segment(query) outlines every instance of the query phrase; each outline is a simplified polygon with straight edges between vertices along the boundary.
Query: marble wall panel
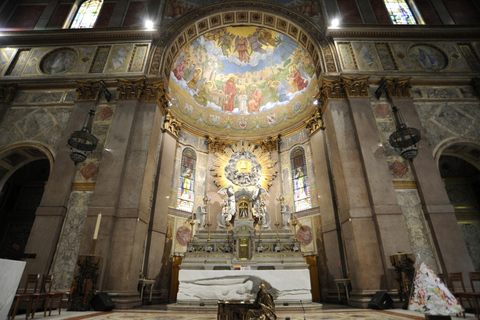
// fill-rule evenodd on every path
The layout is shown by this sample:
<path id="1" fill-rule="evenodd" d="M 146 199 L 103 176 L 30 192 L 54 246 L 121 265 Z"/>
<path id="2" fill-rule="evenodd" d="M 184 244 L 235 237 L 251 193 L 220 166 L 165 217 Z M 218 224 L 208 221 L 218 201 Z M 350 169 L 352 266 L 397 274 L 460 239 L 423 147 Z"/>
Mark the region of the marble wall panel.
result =
<path id="1" fill-rule="evenodd" d="M 3 75 L 8 66 L 12 60 L 16 52 L 16 50 L 15 49 L 7 48 L 0 48 L 0 75 Z"/>
<path id="2" fill-rule="evenodd" d="M 96 48 L 96 46 L 89 46 L 85 47 L 78 47 L 74 48 L 78 51 L 79 54 L 76 65 L 66 72 L 66 74 L 83 74 L 87 73 L 89 68 L 91 65 L 93 60 L 93 56 Z"/>
<path id="3" fill-rule="evenodd" d="M 114 45 L 111 50 L 109 59 L 107 63 L 105 72 L 110 73 L 122 72 L 126 72 L 128 67 L 129 63 L 133 50 L 133 44 L 128 44 L 126 45 Z"/>
<path id="4" fill-rule="evenodd" d="M 174 235 L 172 241 L 172 245 L 174 254 L 177 253 L 184 253 L 187 248 L 187 244 L 190 240 L 191 232 L 191 226 L 189 222 L 191 222 L 184 218 L 176 217 L 174 219 Z M 198 226 L 194 226 L 195 228 Z"/>
<path id="5" fill-rule="evenodd" d="M 356 70 L 358 69 L 357 65 L 353 51 L 352 46 L 350 42 L 339 42 L 338 44 L 338 48 L 344 70 Z"/>
<path id="6" fill-rule="evenodd" d="M 41 59 L 45 54 L 45 53 L 49 51 L 48 48 L 35 48 L 31 50 L 30 55 L 26 64 L 21 74 L 21 76 L 41 75 L 42 73 L 40 69 L 40 63 Z"/>
<path id="7" fill-rule="evenodd" d="M 379 60 L 375 46 L 372 42 L 352 42 L 354 52 L 357 58 L 356 60 L 358 64 L 358 68 L 361 70 L 383 70 Z"/>
<path id="8" fill-rule="evenodd" d="M 398 70 L 398 67 L 393 55 L 390 45 L 387 43 L 375 43 L 375 46 L 380 60 L 384 70 Z"/>
<path id="9" fill-rule="evenodd" d="M 30 49 L 21 49 L 17 51 L 17 52 L 14 60 L 10 66 L 7 70 L 6 75 L 13 76 L 20 76 L 22 71 L 24 68 L 27 61 L 28 57 L 30 54 Z"/>
<path id="10" fill-rule="evenodd" d="M 128 71 L 131 72 L 139 72 L 143 71 L 148 51 L 148 45 L 144 44 L 146 45 L 135 45 L 133 54 Z"/>
<path id="11" fill-rule="evenodd" d="M 480 223 L 466 223 L 464 224 L 459 224 L 459 227 L 464 239 L 471 258 L 474 266 L 475 270 L 480 270 Z"/>
<path id="12" fill-rule="evenodd" d="M 69 291 L 71 286 L 82 236 L 85 223 L 87 210 L 93 196 L 93 192 L 80 191 L 71 193 L 69 201 L 67 214 L 65 218 L 64 226 L 58 243 L 58 247 L 51 270 L 51 274 L 53 274 L 53 286 L 54 290 L 63 291 Z"/>
<path id="13" fill-rule="evenodd" d="M 465 59 L 469 66 L 472 71 L 480 71 L 480 62 L 479 57 L 476 53 L 472 45 L 473 44 L 465 43 L 459 43 L 458 46 Z"/>
<path id="14" fill-rule="evenodd" d="M 98 47 L 97 47 L 93 61 L 93 62 L 89 71 L 91 73 L 99 73 L 103 72 L 105 66 L 110 52 L 111 46 L 100 46 Z"/>
<path id="15" fill-rule="evenodd" d="M 401 207 L 406 228 L 411 248 L 411 252 L 415 254 L 416 264 L 423 262 L 430 266 L 436 271 L 440 271 L 435 255 L 434 250 L 431 245 L 430 232 L 425 220 L 421 207 L 421 203 L 417 189 L 411 190 L 396 190 L 397 199 Z"/>

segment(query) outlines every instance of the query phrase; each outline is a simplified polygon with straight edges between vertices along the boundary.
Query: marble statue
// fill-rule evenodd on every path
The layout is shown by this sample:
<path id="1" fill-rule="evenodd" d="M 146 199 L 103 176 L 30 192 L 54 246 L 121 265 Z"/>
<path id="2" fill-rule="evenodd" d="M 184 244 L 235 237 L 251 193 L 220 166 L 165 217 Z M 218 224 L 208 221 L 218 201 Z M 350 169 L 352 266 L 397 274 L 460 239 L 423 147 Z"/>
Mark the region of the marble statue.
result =
<path id="1" fill-rule="evenodd" d="M 234 217 L 236 212 L 236 208 L 235 191 L 232 184 L 230 182 L 229 185 L 219 190 L 218 193 L 225 196 L 223 200 L 221 216 L 222 216 L 223 222 L 218 226 L 225 227 L 228 225 L 230 220 Z"/>
<path id="2" fill-rule="evenodd" d="M 196 217 L 198 221 L 198 230 L 203 230 L 205 227 L 205 218 L 207 213 L 207 209 L 205 205 L 201 206 L 198 206 L 196 212 Z"/>
<path id="3" fill-rule="evenodd" d="M 290 227 L 289 225 L 291 221 L 291 217 L 292 213 L 289 206 L 287 205 L 282 204 L 281 207 L 281 211 L 282 219 L 283 229 L 290 229 Z"/>

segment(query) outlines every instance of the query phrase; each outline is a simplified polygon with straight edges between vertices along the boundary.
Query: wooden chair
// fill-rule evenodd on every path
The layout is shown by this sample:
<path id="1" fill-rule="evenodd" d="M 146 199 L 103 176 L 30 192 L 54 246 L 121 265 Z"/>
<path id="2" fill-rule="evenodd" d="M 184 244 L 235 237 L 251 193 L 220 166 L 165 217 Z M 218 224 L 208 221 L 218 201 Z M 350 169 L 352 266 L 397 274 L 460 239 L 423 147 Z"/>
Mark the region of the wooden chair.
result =
<path id="1" fill-rule="evenodd" d="M 21 302 L 27 302 L 26 317 L 27 320 L 30 313 L 31 307 L 33 300 L 33 294 L 37 292 L 38 284 L 39 274 L 28 274 L 26 283 L 23 292 L 15 294 L 15 295 L 11 310 L 10 315 L 8 319 L 13 320 L 15 317 Z"/>
<path id="2" fill-rule="evenodd" d="M 461 272 L 457 272 L 459 273 L 450 273 L 448 274 L 450 285 L 452 292 L 451 292 L 459 301 L 463 309 L 465 310 L 465 306 L 463 302 L 464 297 L 470 304 L 470 302 L 467 292 L 466 294 L 465 286 L 463 281 L 463 277 Z M 457 289 L 458 286 L 455 286 L 455 283 L 460 283 L 461 289 L 461 290 Z M 465 311 L 461 313 L 463 313 L 463 317 L 465 318 Z"/>
<path id="3" fill-rule="evenodd" d="M 480 298 L 480 292 L 476 291 L 475 286 L 476 282 L 477 284 L 478 282 L 477 287 L 480 291 L 480 272 L 469 272 L 469 278 L 472 290 L 472 299 L 474 303 L 475 313 L 478 319 L 480 319 L 480 306 L 479 302 Z"/>
<path id="4" fill-rule="evenodd" d="M 49 310 L 49 315 L 51 315 L 51 311 L 53 306 L 54 299 L 59 299 L 59 314 L 61 314 L 61 301 L 63 297 L 64 293 L 62 292 L 53 292 L 51 291 L 53 279 L 53 275 L 46 275 L 44 274 L 42 278 L 42 283 L 40 288 L 40 292 L 33 294 L 35 302 L 34 307 L 32 313 L 32 319 L 34 318 L 38 305 L 39 301 L 44 300 L 44 317 L 46 317 L 47 310 Z"/>

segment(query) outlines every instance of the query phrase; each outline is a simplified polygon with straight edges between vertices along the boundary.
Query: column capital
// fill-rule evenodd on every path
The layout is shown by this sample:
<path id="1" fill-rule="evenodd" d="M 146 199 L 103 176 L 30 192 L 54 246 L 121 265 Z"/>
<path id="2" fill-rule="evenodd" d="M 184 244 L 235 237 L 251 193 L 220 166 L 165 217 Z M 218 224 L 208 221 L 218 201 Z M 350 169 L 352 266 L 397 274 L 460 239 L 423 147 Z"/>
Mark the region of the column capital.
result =
<path id="1" fill-rule="evenodd" d="M 143 91 L 139 101 L 144 102 L 158 102 L 163 111 L 168 105 L 168 100 L 169 98 L 166 92 L 165 83 L 162 79 L 161 81 L 151 82 L 146 82 L 144 85 Z"/>
<path id="2" fill-rule="evenodd" d="M 263 152 L 269 152 L 278 151 L 281 140 L 281 138 L 280 134 L 277 135 L 268 137 L 259 141 L 260 147 L 262 148 Z"/>
<path id="3" fill-rule="evenodd" d="M 208 136 L 210 135 L 205 135 L 206 143 L 207 143 L 209 152 L 215 153 L 216 152 L 223 153 L 226 147 L 230 142 L 226 139 L 221 139 L 216 137 Z"/>
<path id="4" fill-rule="evenodd" d="M 102 81 L 94 81 L 86 80 L 88 81 L 77 80 L 77 86 L 76 90 L 77 94 L 76 101 L 84 101 L 97 102 L 100 98 L 102 91 L 102 87 L 100 83 Z"/>
<path id="5" fill-rule="evenodd" d="M 392 79 L 383 79 L 384 84 L 384 88 L 388 99 L 397 98 L 412 98 L 411 91 L 410 78 L 394 78 Z"/>
<path id="6" fill-rule="evenodd" d="M 318 109 L 316 109 L 315 113 L 309 118 L 308 119 L 304 121 L 306 125 L 306 129 L 310 130 L 309 131 L 309 135 L 311 135 L 318 131 L 320 129 L 324 130 L 325 129 L 323 121 L 322 115 Z"/>
<path id="7" fill-rule="evenodd" d="M 15 83 L 10 83 L 12 84 L 8 84 L 2 85 L 0 87 L 0 103 L 11 103 L 18 88 L 18 85 Z"/>
<path id="8" fill-rule="evenodd" d="M 321 111 L 322 113 L 327 104 L 328 100 L 342 100 L 346 99 L 346 95 L 341 78 L 330 79 L 322 78 L 321 81 L 318 94 L 317 93 L 317 98 L 321 106 Z"/>
<path id="9" fill-rule="evenodd" d="M 370 97 L 369 92 L 369 86 L 368 79 L 369 81 L 369 76 L 357 78 L 342 76 L 341 77 L 344 87 L 345 93 L 348 98 Z"/>
<path id="10" fill-rule="evenodd" d="M 141 78 L 139 79 L 133 80 L 117 79 L 117 89 L 118 93 L 117 100 L 123 100 L 134 99 L 139 100 L 144 92 L 146 86 L 145 82 L 146 78 Z"/>
<path id="11" fill-rule="evenodd" d="M 171 133 L 174 137 L 178 137 L 178 134 L 181 128 L 181 122 L 176 119 L 172 114 L 168 107 L 165 111 L 164 122 L 162 128 L 163 132 L 167 131 Z"/>

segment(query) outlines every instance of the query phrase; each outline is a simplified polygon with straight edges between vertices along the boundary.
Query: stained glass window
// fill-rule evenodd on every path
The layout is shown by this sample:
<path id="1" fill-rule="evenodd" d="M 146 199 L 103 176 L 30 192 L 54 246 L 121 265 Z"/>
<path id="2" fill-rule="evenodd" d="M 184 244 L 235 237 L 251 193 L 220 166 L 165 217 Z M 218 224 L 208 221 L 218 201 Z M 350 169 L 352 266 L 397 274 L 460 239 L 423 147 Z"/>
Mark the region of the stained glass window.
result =
<path id="1" fill-rule="evenodd" d="M 413 14 L 411 9 L 406 1 L 407 0 L 384 0 L 386 6 L 393 23 L 394 24 L 418 24 Z"/>
<path id="2" fill-rule="evenodd" d="M 70 28 L 72 29 L 87 28 L 93 28 L 101 9 L 104 0 L 88 0 L 83 2 L 76 14 L 76 15 Z"/>
<path id="3" fill-rule="evenodd" d="M 312 208 L 311 200 L 308 183 L 306 166 L 305 155 L 303 148 L 298 147 L 293 150 L 291 154 L 292 174 L 294 197 L 294 204 L 296 212 L 306 210 Z"/>
<path id="4" fill-rule="evenodd" d="M 181 168 L 181 172 L 178 191 L 177 194 L 177 203 L 176 208 L 183 211 L 192 212 L 194 205 L 194 197 L 195 179 L 196 161 L 196 157 L 195 152 L 191 149 L 187 148 L 182 152 Z"/>

